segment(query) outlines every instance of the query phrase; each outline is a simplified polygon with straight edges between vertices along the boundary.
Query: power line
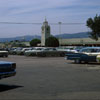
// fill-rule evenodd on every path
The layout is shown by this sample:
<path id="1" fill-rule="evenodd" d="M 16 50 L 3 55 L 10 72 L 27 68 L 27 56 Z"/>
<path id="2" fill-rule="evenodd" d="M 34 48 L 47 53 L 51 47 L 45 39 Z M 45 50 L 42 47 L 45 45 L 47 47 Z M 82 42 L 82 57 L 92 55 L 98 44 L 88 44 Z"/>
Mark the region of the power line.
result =
<path id="1" fill-rule="evenodd" d="M 25 24 L 38 25 L 42 25 L 44 23 L 30 23 L 18 22 L 0 22 L 0 24 Z M 86 23 L 61 23 L 61 25 L 84 25 Z M 59 25 L 59 23 L 48 23 L 51 25 Z"/>
<path id="2" fill-rule="evenodd" d="M 35 24 L 39 25 L 43 23 L 30 23 L 18 22 L 0 22 L 0 24 Z"/>

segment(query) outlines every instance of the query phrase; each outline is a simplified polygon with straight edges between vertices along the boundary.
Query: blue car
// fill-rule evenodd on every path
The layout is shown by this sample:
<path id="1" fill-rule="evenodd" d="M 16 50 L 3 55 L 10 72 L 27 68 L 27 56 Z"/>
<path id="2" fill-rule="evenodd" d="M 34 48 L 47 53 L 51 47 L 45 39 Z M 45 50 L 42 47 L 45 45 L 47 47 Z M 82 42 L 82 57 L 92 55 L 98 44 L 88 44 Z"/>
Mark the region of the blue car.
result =
<path id="1" fill-rule="evenodd" d="M 10 77 L 15 75 L 16 73 L 16 63 L 12 62 L 10 62 L 0 61 L 0 79 Z"/>
<path id="2" fill-rule="evenodd" d="M 75 62 L 76 63 L 86 62 L 84 63 L 92 62 L 97 62 L 97 55 L 99 55 L 100 53 L 100 47 L 86 47 L 82 49 L 77 53 L 66 53 L 66 57 L 64 57 L 68 60 L 74 60 Z"/>
<path id="3" fill-rule="evenodd" d="M 69 60 L 74 60 L 75 63 L 79 63 L 84 62 L 85 63 L 92 62 L 96 62 L 96 56 L 91 56 L 86 54 L 80 53 L 69 53 L 71 54 L 66 54 L 66 59 Z"/>

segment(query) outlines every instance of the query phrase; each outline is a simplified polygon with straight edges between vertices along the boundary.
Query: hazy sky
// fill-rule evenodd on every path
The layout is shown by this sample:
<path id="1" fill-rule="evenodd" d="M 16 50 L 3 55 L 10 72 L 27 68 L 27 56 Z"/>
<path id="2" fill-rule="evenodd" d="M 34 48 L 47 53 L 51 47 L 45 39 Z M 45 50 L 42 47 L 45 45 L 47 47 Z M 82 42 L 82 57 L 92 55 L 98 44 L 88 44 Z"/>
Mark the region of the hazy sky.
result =
<path id="1" fill-rule="evenodd" d="M 46 17 L 49 23 L 56 23 L 60 22 L 65 23 L 86 23 L 86 20 L 90 17 L 94 17 L 97 13 L 99 16 L 100 12 L 100 0 L 0 0 L 0 22 L 24 22 L 33 23 L 42 23 L 44 20 L 46 15 Z M 31 35 L 35 34 L 37 35 L 41 35 L 41 25 L 33 25 L 25 24 L 27 25 L 5 24 L 0 24 L 0 37 L 10 37 L 27 35 Z M 62 33 L 72 33 L 88 31 L 88 29 L 85 24 L 83 25 L 62 25 L 61 32 Z M 52 34 L 59 34 L 59 26 L 57 25 L 51 25 L 51 30 Z"/>

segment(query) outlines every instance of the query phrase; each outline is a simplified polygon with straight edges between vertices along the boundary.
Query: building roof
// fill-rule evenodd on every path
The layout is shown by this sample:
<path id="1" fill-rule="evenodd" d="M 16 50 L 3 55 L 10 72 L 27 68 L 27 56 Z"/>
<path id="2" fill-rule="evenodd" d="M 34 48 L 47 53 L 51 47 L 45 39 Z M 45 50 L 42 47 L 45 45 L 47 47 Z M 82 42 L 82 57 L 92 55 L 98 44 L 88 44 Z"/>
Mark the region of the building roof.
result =
<path id="1" fill-rule="evenodd" d="M 84 44 L 82 45 L 87 44 L 100 44 L 100 39 L 99 37 L 98 41 L 94 40 L 90 38 L 76 38 L 74 39 L 59 39 L 60 44 L 63 45 L 69 45 L 80 44 Z"/>

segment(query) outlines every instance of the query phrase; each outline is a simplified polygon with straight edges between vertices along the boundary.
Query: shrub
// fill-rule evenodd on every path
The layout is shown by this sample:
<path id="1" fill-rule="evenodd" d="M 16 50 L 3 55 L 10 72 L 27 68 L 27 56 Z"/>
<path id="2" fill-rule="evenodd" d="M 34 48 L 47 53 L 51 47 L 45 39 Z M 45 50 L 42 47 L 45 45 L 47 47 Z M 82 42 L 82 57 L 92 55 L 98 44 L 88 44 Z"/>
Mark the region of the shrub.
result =
<path id="1" fill-rule="evenodd" d="M 44 44 L 48 47 L 58 47 L 59 46 L 59 42 L 57 38 L 52 36 L 46 39 L 46 44 Z"/>
<path id="2" fill-rule="evenodd" d="M 38 39 L 34 39 L 30 41 L 30 46 L 38 46 L 36 45 L 42 42 Z"/>

